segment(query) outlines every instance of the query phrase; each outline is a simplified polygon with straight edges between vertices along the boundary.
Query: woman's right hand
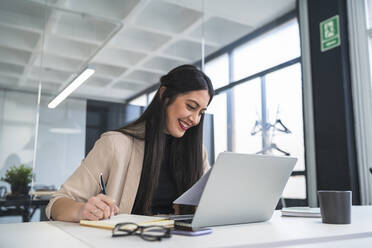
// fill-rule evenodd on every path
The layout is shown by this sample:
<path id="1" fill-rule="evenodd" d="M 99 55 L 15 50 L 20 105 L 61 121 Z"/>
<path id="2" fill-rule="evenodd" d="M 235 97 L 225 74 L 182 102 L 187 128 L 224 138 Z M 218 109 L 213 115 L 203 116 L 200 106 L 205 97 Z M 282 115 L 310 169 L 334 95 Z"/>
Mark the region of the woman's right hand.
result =
<path id="1" fill-rule="evenodd" d="M 119 209 L 116 205 L 114 200 L 108 196 L 103 194 L 99 194 L 99 195 L 91 197 L 86 203 L 82 205 L 79 211 L 79 219 L 90 220 L 97 221 L 95 220 L 107 219 L 114 215 L 118 213 Z"/>

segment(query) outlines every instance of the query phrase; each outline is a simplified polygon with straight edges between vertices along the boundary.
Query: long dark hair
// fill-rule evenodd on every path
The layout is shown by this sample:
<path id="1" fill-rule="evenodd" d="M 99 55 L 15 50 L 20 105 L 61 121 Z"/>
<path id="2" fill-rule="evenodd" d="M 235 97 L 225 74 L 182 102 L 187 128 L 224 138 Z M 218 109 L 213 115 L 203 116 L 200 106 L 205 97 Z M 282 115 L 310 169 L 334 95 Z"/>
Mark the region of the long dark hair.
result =
<path id="1" fill-rule="evenodd" d="M 164 132 L 166 124 L 166 108 L 174 102 L 178 95 L 197 90 L 208 90 L 210 98 L 208 105 L 213 98 L 214 92 L 211 80 L 201 71 L 194 66 L 190 65 L 182 65 L 172 70 L 167 74 L 160 78 L 160 84 L 165 87 L 164 91 L 160 95 L 160 90 L 158 90 L 151 103 L 140 117 L 132 123 L 117 130 L 125 134 L 128 134 L 136 138 L 144 138 L 145 143 L 145 147 L 143 164 L 140 183 L 137 194 L 136 201 L 136 209 L 142 209 L 142 214 L 151 214 L 151 206 L 153 197 L 157 187 L 160 170 L 166 143 L 166 135 Z M 199 125 L 189 128 L 181 138 L 171 138 L 171 145 L 166 149 L 170 149 L 169 156 L 169 160 L 172 176 L 175 181 L 177 194 L 180 195 L 193 185 L 201 176 L 203 172 L 202 142 L 203 132 L 203 122 L 204 116 L 202 116 Z M 141 134 L 140 129 L 145 125 L 144 134 Z"/>

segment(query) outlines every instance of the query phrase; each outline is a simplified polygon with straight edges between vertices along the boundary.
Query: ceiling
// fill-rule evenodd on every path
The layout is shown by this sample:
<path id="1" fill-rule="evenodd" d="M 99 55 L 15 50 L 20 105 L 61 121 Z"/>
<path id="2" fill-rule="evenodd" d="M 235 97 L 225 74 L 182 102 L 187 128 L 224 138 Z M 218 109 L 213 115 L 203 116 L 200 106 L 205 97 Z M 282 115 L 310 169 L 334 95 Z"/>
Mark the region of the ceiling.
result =
<path id="1" fill-rule="evenodd" d="M 210 54 L 295 8 L 295 0 L 234 0 L 230 1 L 218 0 L 86 0 L 47 0 L 48 7 L 44 8 L 46 0 L 31 1 L 23 0 L 0 0 L 0 88 L 37 92 L 40 79 L 42 83 L 42 92 L 54 96 L 60 91 L 87 66 L 95 68 L 96 73 L 71 95 L 80 98 L 122 102 L 159 81 L 159 77 L 174 67 L 186 63 L 193 63 L 201 59 L 202 36 L 205 38 L 205 54 Z"/>

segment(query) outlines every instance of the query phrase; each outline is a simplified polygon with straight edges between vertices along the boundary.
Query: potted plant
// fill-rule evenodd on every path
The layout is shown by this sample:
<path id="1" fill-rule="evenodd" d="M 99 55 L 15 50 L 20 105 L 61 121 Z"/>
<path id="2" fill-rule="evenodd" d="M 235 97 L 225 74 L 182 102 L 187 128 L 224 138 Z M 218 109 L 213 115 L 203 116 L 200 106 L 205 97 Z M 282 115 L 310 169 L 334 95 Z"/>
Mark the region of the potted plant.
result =
<path id="1" fill-rule="evenodd" d="M 1 178 L 1 180 L 6 182 L 10 184 L 11 188 L 12 196 L 24 196 L 28 195 L 30 188 L 29 184 L 31 183 L 33 175 L 32 170 L 32 168 L 28 167 L 27 167 L 23 164 L 19 165 L 18 167 L 14 165 L 7 169 L 4 177 Z"/>

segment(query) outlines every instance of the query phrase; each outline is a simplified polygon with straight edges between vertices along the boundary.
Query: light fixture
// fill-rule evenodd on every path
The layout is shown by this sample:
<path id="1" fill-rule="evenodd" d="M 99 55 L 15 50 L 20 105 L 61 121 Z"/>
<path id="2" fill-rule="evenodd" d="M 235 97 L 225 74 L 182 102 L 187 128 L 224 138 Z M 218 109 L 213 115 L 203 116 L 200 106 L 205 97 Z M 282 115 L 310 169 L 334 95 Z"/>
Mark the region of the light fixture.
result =
<path id="1" fill-rule="evenodd" d="M 93 74 L 94 74 L 95 70 L 91 68 L 87 68 L 79 75 L 65 88 L 48 104 L 48 108 L 54 108 L 57 106 L 65 99 L 74 91 L 80 86 Z"/>
<path id="2" fill-rule="evenodd" d="M 73 121 L 68 121 L 68 123 L 65 123 L 64 126 L 55 127 L 49 128 L 49 130 L 51 133 L 62 134 L 79 134 L 82 132 L 80 127 Z"/>

